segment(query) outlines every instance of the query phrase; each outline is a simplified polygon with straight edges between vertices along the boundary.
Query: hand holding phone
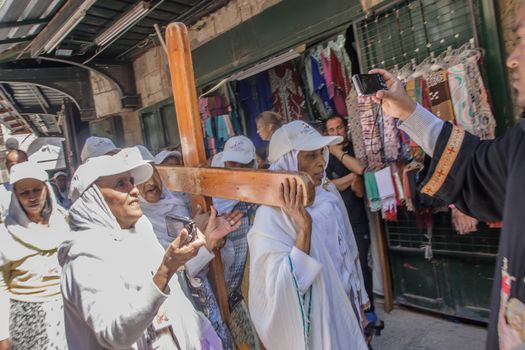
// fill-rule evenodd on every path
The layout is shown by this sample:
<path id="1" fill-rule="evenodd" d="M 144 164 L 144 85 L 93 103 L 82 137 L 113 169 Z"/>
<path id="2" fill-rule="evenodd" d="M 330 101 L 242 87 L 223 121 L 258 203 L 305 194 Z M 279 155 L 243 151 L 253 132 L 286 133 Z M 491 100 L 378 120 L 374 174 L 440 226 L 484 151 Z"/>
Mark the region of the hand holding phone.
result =
<path id="1" fill-rule="evenodd" d="M 387 85 L 382 75 L 378 74 L 357 74 L 352 76 L 352 81 L 354 86 L 359 96 L 373 96 L 377 91 L 384 90 L 388 89 Z"/>
<path id="2" fill-rule="evenodd" d="M 183 229 L 187 229 L 186 230 L 188 234 L 188 237 L 183 244 L 187 244 L 192 242 L 196 239 L 197 235 L 197 228 L 194 220 L 190 218 L 184 216 L 168 215 L 165 220 L 166 220 L 166 224 L 168 235 L 174 239 L 178 237 Z"/>

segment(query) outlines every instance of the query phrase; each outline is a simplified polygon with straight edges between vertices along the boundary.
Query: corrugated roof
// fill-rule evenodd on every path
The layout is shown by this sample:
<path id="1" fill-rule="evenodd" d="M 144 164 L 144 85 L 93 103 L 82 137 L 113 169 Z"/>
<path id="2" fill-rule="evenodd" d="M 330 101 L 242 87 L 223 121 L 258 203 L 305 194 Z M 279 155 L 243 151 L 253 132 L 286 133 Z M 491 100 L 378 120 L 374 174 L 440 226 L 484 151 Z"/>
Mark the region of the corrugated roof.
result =
<path id="1" fill-rule="evenodd" d="M 8 50 L 14 46 L 21 45 L 27 45 L 44 27 L 66 1 L 64 0 L 5 0 L 0 3 L 0 52 Z"/>

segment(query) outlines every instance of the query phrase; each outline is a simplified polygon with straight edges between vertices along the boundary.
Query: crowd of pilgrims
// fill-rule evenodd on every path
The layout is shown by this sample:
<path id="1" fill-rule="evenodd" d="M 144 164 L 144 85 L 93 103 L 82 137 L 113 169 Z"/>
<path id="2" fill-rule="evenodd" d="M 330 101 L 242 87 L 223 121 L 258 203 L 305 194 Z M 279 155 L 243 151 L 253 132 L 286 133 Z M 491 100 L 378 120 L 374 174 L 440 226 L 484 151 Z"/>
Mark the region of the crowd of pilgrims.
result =
<path id="1" fill-rule="evenodd" d="M 230 168 L 268 168 L 272 171 L 306 172 L 315 184 L 315 202 L 307 208 L 303 207 L 302 187 L 289 179 L 280 186 L 282 208 L 264 206 L 215 197 L 209 213 L 191 213 L 188 194 L 169 191 L 155 168 L 159 165 L 182 165 L 181 152 L 165 150 L 154 156 L 142 145 L 119 149 L 108 139 L 93 136 L 87 139 L 81 154 L 82 163 L 70 177 L 64 170 L 49 174 L 20 150 L 10 150 L 5 161 L 10 180 L 0 187 L 0 349 L 258 349 L 368 349 L 370 316 L 375 317 L 365 285 L 362 262 L 345 204 L 335 184 L 327 179 L 325 171 L 330 157 L 355 159 L 342 150 L 348 142 L 342 119 L 335 118 L 336 132 L 323 135 L 304 121 L 295 121 L 282 125 L 275 113 L 267 113 L 257 122 L 260 138 L 270 141 L 267 160 L 259 160 L 253 143 L 246 136 L 233 136 L 226 143 L 224 149 L 210 160 L 211 166 Z M 220 249 L 231 315 L 227 324 L 222 320 L 218 301 L 208 280 L 208 265 L 215 256 L 216 248 Z M 198 233 L 191 240 L 187 229 L 172 233 L 165 219 L 170 215 L 193 218 Z"/>

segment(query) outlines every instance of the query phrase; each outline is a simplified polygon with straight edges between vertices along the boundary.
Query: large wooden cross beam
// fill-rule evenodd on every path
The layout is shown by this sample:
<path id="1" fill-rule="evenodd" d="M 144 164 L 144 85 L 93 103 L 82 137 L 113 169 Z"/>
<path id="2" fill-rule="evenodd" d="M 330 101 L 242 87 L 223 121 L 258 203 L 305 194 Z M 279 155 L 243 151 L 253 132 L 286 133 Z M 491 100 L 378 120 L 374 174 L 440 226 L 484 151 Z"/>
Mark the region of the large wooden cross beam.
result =
<path id="1" fill-rule="evenodd" d="M 159 167 L 159 171 L 171 191 L 189 192 L 194 213 L 197 205 L 209 210 L 209 197 L 217 197 L 273 206 L 280 206 L 279 198 L 280 184 L 287 177 L 294 177 L 304 188 L 304 200 L 306 207 L 313 202 L 315 193 L 313 184 L 308 175 L 300 173 L 277 173 L 261 170 L 231 170 L 218 168 L 202 167 L 206 162 L 205 150 L 197 97 L 191 54 L 186 26 L 181 23 L 171 23 L 166 30 L 166 38 L 172 87 L 184 161 L 184 167 Z M 229 308 L 223 270 L 219 251 L 210 265 L 209 277 L 216 294 L 221 311 L 222 317 L 226 322 L 229 318 Z"/>

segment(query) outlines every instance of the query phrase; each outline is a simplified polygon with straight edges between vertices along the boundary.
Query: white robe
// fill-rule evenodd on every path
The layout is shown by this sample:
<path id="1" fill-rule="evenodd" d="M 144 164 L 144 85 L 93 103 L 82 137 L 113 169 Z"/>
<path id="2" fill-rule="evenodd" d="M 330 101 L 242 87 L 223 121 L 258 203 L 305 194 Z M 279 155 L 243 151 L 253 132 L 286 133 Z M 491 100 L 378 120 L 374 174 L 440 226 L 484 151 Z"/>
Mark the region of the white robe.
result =
<path id="1" fill-rule="evenodd" d="M 347 214 L 340 197 L 332 186 L 326 190 L 320 187 L 316 188 L 316 200 L 309 210 L 313 223 L 310 253 L 306 254 L 295 248 L 296 232 L 292 223 L 288 217 L 281 209 L 263 206 L 258 209 L 254 224 L 248 236 L 250 252 L 250 281 L 249 302 L 250 314 L 261 340 L 267 349 L 308 349 L 321 350 L 328 349 L 363 350 L 367 348 L 358 316 L 353 309 L 350 298 L 354 299 L 357 309 L 368 303 L 359 263 L 357 249 Z M 297 171 L 296 153 L 284 157 L 280 167 L 271 166 L 276 170 Z M 348 284 L 353 293 L 348 294 L 344 286 Z M 333 244 L 334 240 L 339 243 L 341 249 L 336 251 L 338 244 Z M 341 269 L 347 270 L 348 274 L 342 274 Z M 347 236 L 341 234 L 340 230 L 345 230 Z M 307 318 L 311 308 L 309 325 Z M 343 284 L 342 275 L 346 278 Z M 336 254 L 340 258 L 333 258 Z"/>

